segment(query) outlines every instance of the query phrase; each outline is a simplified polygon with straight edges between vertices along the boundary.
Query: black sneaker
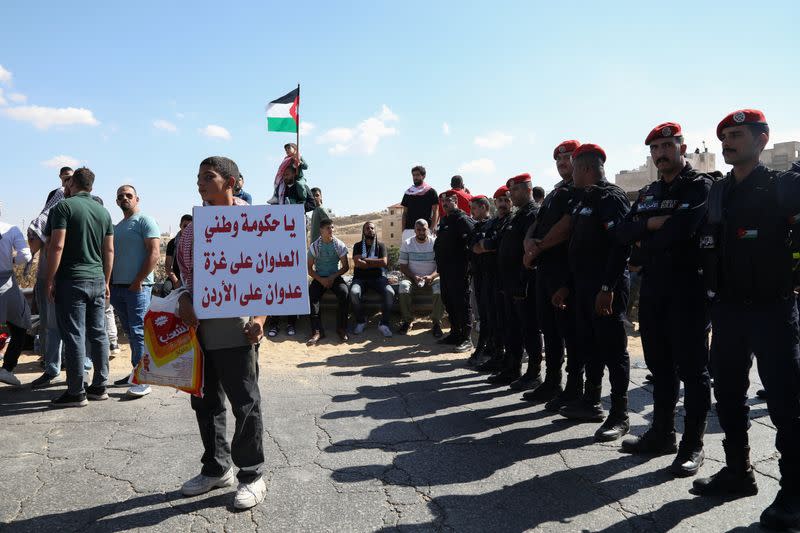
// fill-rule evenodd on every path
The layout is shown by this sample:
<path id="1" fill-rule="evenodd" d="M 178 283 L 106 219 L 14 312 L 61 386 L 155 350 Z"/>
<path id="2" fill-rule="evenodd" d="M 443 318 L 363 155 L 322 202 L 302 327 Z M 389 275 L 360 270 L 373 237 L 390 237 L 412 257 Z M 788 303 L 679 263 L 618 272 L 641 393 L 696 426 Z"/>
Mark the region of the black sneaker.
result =
<path id="1" fill-rule="evenodd" d="M 62 395 L 56 398 L 51 401 L 51 407 L 57 408 L 76 407 L 83 407 L 89 404 L 85 393 L 81 393 L 77 395 L 72 395 L 66 392 L 65 391 Z"/>
<path id="2" fill-rule="evenodd" d="M 109 397 L 106 391 L 106 387 L 98 386 L 90 386 L 86 388 L 86 396 L 89 400 L 98 401 L 107 400 Z"/>
<path id="3" fill-rule="evenodd" d="M 113 386 L 118 387 L 126 387 L 130 385 L 130 375 L 128 375 L 123 378 L 117 380 L 113 382 Z"/>
<path id="4" fill-rule="evenodd" d="M 473 350 L 474 346 L 469 338 L 455 345 L 453 349 L 455 352 L 460 353 L 469 352 L 467 351 Z"/>
<path id="5" fill-rule="evenodd" d="M 400 335 L 406 335 L 408 332 L 410 328 L 410 323 L 403 321 L 398 325 L 397 332 Z"/>
<path id="6" fill-rule="evenodd" d="M 48 376 L 45 372 L 42 375 L 33 380 L 30 384 L 31 389 L 39 389 L 47 387 L 53 384 L 60 383 L 64 381 L 58 375 L 54 377 Z"/>
<path id="7" fill-rule="evenodd" d="M 444 334 L 441 328 L 440 324 L 436 323 L 432 326 L 431 332 L 435 339 L 440 339 L 442 338 Z"/>

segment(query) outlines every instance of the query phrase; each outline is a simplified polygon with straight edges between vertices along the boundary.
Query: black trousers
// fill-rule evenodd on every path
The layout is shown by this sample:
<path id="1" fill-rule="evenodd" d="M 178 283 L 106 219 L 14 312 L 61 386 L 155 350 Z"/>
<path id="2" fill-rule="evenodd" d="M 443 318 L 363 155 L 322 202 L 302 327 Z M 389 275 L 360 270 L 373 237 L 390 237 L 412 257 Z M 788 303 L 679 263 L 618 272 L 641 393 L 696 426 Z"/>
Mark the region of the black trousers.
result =
<path id="1" fill-rule="evenodd" d="M 679 396 L 680 381 L 684 383 L 684 403 L 686 415 L 686 434 L 704 427 L 711 403 L 710 378 L 708 370 L 710 322 L 702 280 L 698 274 L 692 273 L 667 280 L 651 277 L 645 273 L 642 279 L 640 294 L 639 315 L 641 336 L 646 364 L 653 377 L 654 427 L 673 431 L 676 404 Z"/>
<path id="2" fill-rule="evenodd" d="M 601 388 L 604 369 L 608 368 L 612 396 L 627 396 L 630 369 L 627 348 L 627 334 L 625 330 L 623 319 L 629 295 L 629 281 L 626 274 L 615 289 L 611 316 L 598 316 L 595 311 L 595 301 L 601 285 L 600 281 L 575 279 L 575 294 L 574 305 L 578 353 L 586 368 L 586 390 Z"/>
<path id="3" fill-rule="evenodd" d="M 473 282 L 476 293 L 476 298 L 478 315 L 480 322 L 480 339 L 487 344 L 491 344 L 493 338 L 497 335 L 498 315 L 494 308 L 496 289 L 495 279 L 492 277 L 494 273 L 483 268 L 478 264 L 473 270 Z"/>
<path id="4" fill-rule="evenodd" d="M 231 458 L 239 470 L 237 477 L 240 482 L 249 483 L 262 476 L 264 459 L 262 435 L 263 431 L 260 391 L 258 385 L 258 363 L 255 345 L 218 350 L 204 350 L 204 375 L 203 398 L 191 396 L 191 406 L 195 412 L 204 449 L 201 474 L 218 478 L 230 468 Z M 228 444 L 226 436 L 226 397 L 230 402 L 235 421 L 235 427 L 232 443 Z"/>
<path id="5" fill-rule="evenodd" d="M 26 329 L 15 325 L 10 322 L 6 323 L 11 339 L 5 353 L 2 367 L 10 372 L 14 370 L 17 365 L 19 357 L 23 349 L 26 338 Z"/>
<path id="6" fill-rule="evenodd" d="M 800 355 L 797 306 L 794 296 L 774 303 L 764 304 L 749 304 L 718 301 L 712 307 L 713 335 L 711 345 L 711 361 L 714 377 L 714 389 L 720 425 L 724 431 L 727 445 L 736 447 L 748 445 L 749 410 L 747 392 L 749 385 L 749 372 L 755 355 L 761 380 L 767 392 L 767 405 L 770 417 L 776 428 L 776 448 L 782 454 L 779 463 L 782 487 L 800 491 Z"/>
<path id="7" fill-rule="evenodd" d="M 505 317 L 504 318 L 504 336 L 506 352 L 506 366 L 508 370 L 515 371 L 521 370 L 521 365 L 524 349 L 528 356 L 528 367 L 525 373 L 532 374 L 537 374 L 541 371 L 542 355 L 542 342 L 541 333 L 538 322 L 534 287 L 532 280 L 526 288 L 518 290 L 507 290 L 503 291 Z"/>
<path id="8" fill-rule="evenodd" d="M 336 329 L 346 329 L 347 325 L 348 305 L 348 298 L 349 290 L 348 286 L 340 275 L 334 282 L 331 289 L 337 297 Z M 323 295 L 328 289 L 316 280 L 312 280 L 309 289 L 310 308 L 311 312 L 310 316 L 312 332 L 317 331 L 323 334 L 324 330 L 322 325 L 320 305 L 321 299 Z"/>
<path id="9" fill-rule="evenodd" d="M 568 308 L 564 310 L 556 309 L 552 304 L 552 296 L 563 284 L 563 276 L 552 274 L 545 270 L 537 270 L 536 279 L 536 302 L 538 317 L 544 340 L 545 359 L 548 373 L 559 374 L 566 350 L 567 360 L 566 370 L 569 374 L 577 376 L 583 374 L 583 365 L 577 354 L 575 334 L 575 316 L 571 309 L 574 299 L 574 291 L 571 291 L 566 303 Z"/>
<path id="10" fill-rule="evenodd" d="M 466 339 L 471 333 L 473 318 L 471 299 L 470 273 L 466 270 L 457 268 L 439 270 L 442 301 L 448 314 L 451 326 L 451 332 Z"/>

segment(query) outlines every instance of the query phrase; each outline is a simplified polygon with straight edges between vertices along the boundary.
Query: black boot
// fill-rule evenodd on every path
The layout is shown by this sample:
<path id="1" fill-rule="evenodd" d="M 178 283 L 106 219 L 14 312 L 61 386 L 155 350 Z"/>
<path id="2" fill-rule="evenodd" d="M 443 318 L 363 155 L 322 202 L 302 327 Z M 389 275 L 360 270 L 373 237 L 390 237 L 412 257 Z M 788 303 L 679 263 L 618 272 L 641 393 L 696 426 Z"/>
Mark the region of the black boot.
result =
<path id="1" fill-rule="evenodd" d="M 789 530 L 794 531 L 800 528 L 800 491 L 781 488 L 772 504 L 763 511 L 760 517 L 760 524 L 767 528 L 777 530 Z"/>
<path id="2" fill-rule="evenodd" d="M 509 384 L 509 389 L 517 391 L 522 391 L 536 388 L 542 385 L 541 370 L 537 367 L 532 368 L 529 366 L 525 373 L 520 378 Z"/>
<path id="3" fill-rule="evenodd" d="M 669 455 L 677 452 L 676 435 L 674 429 L 667 428 L 662 425 L 658 426 L 654 423 L 641 437 L 632 437 L 624 440 L 621 445 L 621 450 L 625 453 L 651 455 Z"/>
<path id="4" fill-rule="evenodd" d="M 477 365 L 475 368 L 478 372 L 496 372 L 501 371 L 503 362 L 505 355 L 503 351 L 495 351 L 490 358 L 486 361 Z"/>
<path id="5" fill-rule="evenodd" d="M 750 447 L 746 445 L 733 446 L 723 441 L 726 458 L 726 466 L 710 477 L 697 479 L 693 482 L 693 490 L 695 494 L 701 495 L 738 497 L 749 496 L 757 494 L 758 488 L 749 457 Z"/>
<path id="6" fill-rule="evenodd" d="M 557 412 L 564 406 L 580 397 L 583 389 L 583 376 L 579 373 L 568 374 L 566 386 L 563 391 L 545 404 L 544 408 L 548 411 L 553 412 Z"/>
<path id="7" fill-rule="evenodd" d="M 538 387 L 532 390 L 525 392 L 522 397 L 523 400 L 538 403 L 546 402 L 552 399 L 563 391 L 561 384 L 561 374 L 560 369 L 552 372 L 547 372 L 544 382 Z"/>
<path id="8" fill-rule="evenodd" d="M 584 394 L 579 398 L 567 404 L 560 409 L 559 413 L 566 418 L 579 421 L 602 421 L 604 417 L 604 411 L 600 401 L 601 393 L 601 387 L 587 384 Z"/>
<path id="9" fill-rule="evenodd" d="M 475 367 L 480 359 L 484 357 L 486 347 L 485 342 L 483 344 L 479 339 L 477 347 L 475 349 L 468 359 L 467 362 L 467 366 Z"/>
<path id="10" fill-rule="evenodd" d="M 598 429 L 595 433 L 595 440 L 603 442 L 613 441 L 623 436 L 629 432 L 630 426 L 627 410 L 627 396 L 619 395 L 612 395 L 611 399 L 612 403 L 611 409 L 608 416 L 605 421 Z"/>
<path id="11" fill-rule="evenodd" d="M 706 415 L 699 417 L 686 417 L 684 433 L 677 456 L 670 467 L 670 471 L 676 476 L 681 477 L 687 477 L 695 475 L 704 462 L 703 439 L 706 428 Z"/>

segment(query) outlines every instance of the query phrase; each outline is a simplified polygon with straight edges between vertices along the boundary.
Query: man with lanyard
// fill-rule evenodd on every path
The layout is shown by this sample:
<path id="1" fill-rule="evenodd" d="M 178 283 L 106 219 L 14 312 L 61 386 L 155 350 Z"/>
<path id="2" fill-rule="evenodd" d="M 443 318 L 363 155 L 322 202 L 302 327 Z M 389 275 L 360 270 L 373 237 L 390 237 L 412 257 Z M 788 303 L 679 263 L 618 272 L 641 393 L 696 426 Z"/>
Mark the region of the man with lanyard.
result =
<path id="1" fill-rule="evenodd" d="M 556 308 L 551 302 L 556 291 L 563 287 L 570 288 L 570 281 L 567 242 L 569 235 L 570 211 L 575 196 L 572 181 L 573 168 L 571 158 L 573 153 L 581 144 L 575 140 L 565 140 L 556 147 L 553 154 L 558 172 L 562 179 L 543 200 L 535 223 L 526 233 L 524 263 L 527 268 L 536 268 L 536 304 L 544 339 L 545 357 L 547 368 L 546 379 L 541 386 L 522 395 L 524 400 L 535 402 L 544 402 L 547 410 L 556 412 L 567 403 L 580 397 L 583 390 L 583 369 L 576 350 L 574 313 L 570 310 Z M 567 358 L 567 386 L 562 391 L 561 378 L 561 366 L 566 348 Z"/>
<path id="2" fill-rule="evenodd" d="M 758 489 L 749 455 L 749 408 L 747 403 L 748 375 L 755 355 L 761 380 L 767 392 L 767 407 L 776 432 L 781 487 L 775 500 L 760 516 L 761 525 L 773 529 L 785 530 L 800 528 L 800 347 L 798 343 L 798 311 L 793 292 L 792 254 L 790 236 L 791 219 L 800 212 L 800 173 L 772 171 L 759 162 L 759 157 L 769 140 L 769 127 L 763 112 L 744 108 L 727 115 L 716 128 L 725 161 L 733 167 L 725 178 L 712 184 L 708 202 L 708 224 L 700 243 L 709 259 L 704 265 L 708 294 L 712 299 L 712 324 L 711 363 L 719 424 L 725 433 L 723 444 L 727 465 L 711 477 L 693 481 L 694 491 L 702 495 L 724 495 L 734 497 L 757 494 Z"/>
<path id="3" fill-rule="evenodd" d="M 441 281 L 442 299 L 450 320 L 451 327 L 450 334 L 436 342 L 443 344 L 449 344 L 455 346 L 454 350 L 460 353 L 472 350 L 471 333 L 473 316 L 470 297 L 469 246 L 469 239 L 474 223 L 458 206 L 458 194 L 451 189 L 442 194 L 442 201 L 446 214 L 440 221 L 434 246 L 434 250 L 437 268 Z"/>
<path id="4" fill-rule="evenodd" d="M 629 453 L 658 455 L 678 453 L 669 470 L 676 476 L 693 476 L 704 463 L 703 440 L 710 403 L 710 378 L 708 372 L 708 337 L 710 321 L 706 310 L 699 245 L 700 230 L 706 219 L 708 193 L 713 182 L 707 175 L 696 172 L 686 160 L 681 125 L 668 122 L 656 126 L 645 139 L 660 178 L 642 189 L 636 202 L 617 230 L 618 237 L 623 244 L 637 247 L 642 278 L 639 308 L 640 330 L 645 359 L 653 378 L 654 417 L 651 427 L 640 437 L 633 437 L 622 442 L 622 450 Z M 676 448 L 675 418 L 680 382 L 684 383 L 685 423 L 680 449 Z"/>
<path id="5" fill-rule="evenodd" d="M 530 174 L 524 173 L 507 180 L 511 200 L 517 211 L 513 214 L 500 235 L 497 255 L 500 291 L 503 296 L 505 318 L 504 335 L 506 353 L 503 369 L 488 378 L 489 383 L 509 385 L 511 389 L 521 391 L 538 387 L 541 383 L 542 342 L 536 312 L 536 304 L 534 298 L 535 274 L 523 266 L 523 240 L 528 230 L 535 220 L 538 210 L 532 198 L 532 186 Z M 523 350 L 528 354 L 528 365 L 525 375 L 521 373 Z"/>
<path id="6" fill-rule="evenodd" d="M 472 248 L 473 253 L 479 256 L 481 261 L 485 268 L 487 282 L 485 288 L 489 293 L 489 301 L 491 316 L 494 327 L 487 360 L 478 364 L 475 369 L 480 372 L 498 372 L 504 368 L 503 364 L 505 360 L 505 345 L 504 341 L 505 315 L 503 295 L 500 290 L 497 251 L 500 237 L 510 219 L 512 204 L 507 186 L 503 185 L 495 191 L 493 198 L 496 209 L 496 215 L 487 227 L 482 240 L 475 244 Z"/>
<path id="7" fill-rule="evenodd" d="M 627 336 L 623 322 L 629 291 L 629 281 L 626 266 L 629 248 L 618 243 L 616 233 L 619 225 L 629 210 L 629 201 L 621 188 L 606 181 L 604 167 L 606 155 L 602 148 L 595 144 L 583 144 L 574 150 L 572 157 L 574 186 L 584 190 L 580 201 L 573 209 L 568 255 L 574 290 L 572 305 L 576 317 L 577 351 L 586 361 L 586 383 L 583 397 L 567 404 L 560 411 L 561 415 L 574 420 L 599 421 L 605 418 L 601 398 L 603 371 L 608 367 L 611 386 L 611 409 L 604 422 L 594 434 L 597 441 L 609 441 L 617 439 L 629 432 L 629 421 L 627 413 L 627 392 L 629 377 L 629 358 L 627 350 Z M 567 309 L 566 299 L 571 293 L 567 286 L 555 292 L 553 299 L 558 308 Z"/>
<path id="8" fill-rule="evenodd" d="M 394 292 L 387 279 L 385 269 L 388 264 L 388 255 L 385 245 L 377 240 L 375 226 L 372 222 L 366 222 L 362 228 L 362 240 L 354 244 L 353 251 L 354 272 L 349 294 L 355 320 L 354 334 L 358 335 L 362 333 L 366 326 L 366 319 L 363 309 L 363 298 L 369 288 L 374 291 L 381 297 L 382 311 L 381 320 L 378 328 L 384 337 L 391 337 L 390 320 L 391 308 L 394 301 Z"/>

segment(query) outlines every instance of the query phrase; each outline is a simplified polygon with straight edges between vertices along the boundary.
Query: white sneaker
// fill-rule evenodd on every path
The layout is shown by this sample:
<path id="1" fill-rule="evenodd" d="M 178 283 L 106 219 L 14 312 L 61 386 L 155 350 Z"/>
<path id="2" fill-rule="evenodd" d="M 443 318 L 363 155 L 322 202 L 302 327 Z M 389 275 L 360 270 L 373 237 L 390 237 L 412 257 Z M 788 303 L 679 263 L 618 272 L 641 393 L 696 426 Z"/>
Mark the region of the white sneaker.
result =
<path id="1" fill-rule="evenodd" d="M 378 330 L 385 336 L 383 337 L 392 337 L 392 332 L 390 328 L 386 325 L 382 324 L 378 326 Z"/>
<path id="2" fill-rule="evenodd" d="M 362 323 L 357 323 L 354 328 L 353 333 L 356 335 L 360 335 L 364 331 L 367 324 L 368 323 L 364 322 Z"/>
<path id="3" fill-rule="evenodd" d="M 240 483 L 238 486 L 236 495 L 234 501 L 234 507 L 237 509 L 250 509 L 263 501 L 266 495 L 267 489 L 263 477 L 262 477 L 251 483 Z"/>
<path id="4" fill-rule="evenodd" d="M 185 496 L 194 496 L 206 493 L 215 488 L 219 488 L 232 486 L 234 482 L 234 475 L 231 467 L 221 477 L 211 477 L 200 474 L 189 480 L 184 483 L 181 488 L 181 493 Z"/>
<path id="5" fill-rule="evenodd" d="M 133 397 L 137 397 L 137 398 L 145 396 L 151 393 L 151 389 L 150 385 L 146 384 L 138 384 L 130 387 L 126 393 L 127 396 Z"/>
<path id="6" fill-rule="evenodd" d="M 14 386 L 20 386 L 21 382 L 19 380 L 14 374 L 14 373 L 3 368 L 0 368 L 0 381 Z"/>

